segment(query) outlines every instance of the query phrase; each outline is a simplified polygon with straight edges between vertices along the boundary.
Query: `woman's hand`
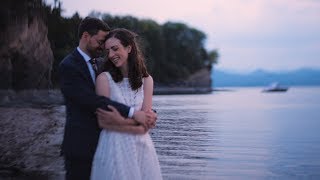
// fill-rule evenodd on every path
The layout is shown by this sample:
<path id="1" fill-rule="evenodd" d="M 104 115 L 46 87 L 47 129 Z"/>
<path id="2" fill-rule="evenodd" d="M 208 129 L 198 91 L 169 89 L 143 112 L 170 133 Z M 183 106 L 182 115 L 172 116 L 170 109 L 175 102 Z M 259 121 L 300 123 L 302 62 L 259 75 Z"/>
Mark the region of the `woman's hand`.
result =
<path id="1" fill-rule="evenodd" d="M 157 114 L 153 111 L 152 110 L 149 110 L 145 111 L 135 111 L 134 116 L 134 120 L 138 122 L 138 123 L 142 125 L 147 129 L 154 128 L 156 123 L 157 118 Z"/>
<path id="2" fill-rule="evenodd" d="M 146 120 L 147 129 L 150 129 L 155 127 L 157 119 L 157 113 L 153 110 L 148 110 L 147 112 L 146 110 L 147 122 Z"/>

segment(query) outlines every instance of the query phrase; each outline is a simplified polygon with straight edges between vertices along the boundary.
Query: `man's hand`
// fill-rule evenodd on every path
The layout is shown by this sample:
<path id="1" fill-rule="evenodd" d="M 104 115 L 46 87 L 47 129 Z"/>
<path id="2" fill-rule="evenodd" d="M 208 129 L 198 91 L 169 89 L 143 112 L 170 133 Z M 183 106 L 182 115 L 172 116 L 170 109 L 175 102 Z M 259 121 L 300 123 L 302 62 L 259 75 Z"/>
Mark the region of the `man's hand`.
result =
<path id="1" fill-rule="evenodd" d="M 135 111 L 134 113 L 134 117 L 133 115 L 134 120 L 138 122 L 138 123 L 142 125 L 147 129 L 154 128 L 156 123 L 157 118 L 157 114 L 151 110 L 150 110 L 146 112 L 142 111 Z"/>
<path id="2" fill-rule="evenodd" d="M 98 108 L 96 112 L 97 114 L 98 123 L 101 128 L 108 127 L 111 125 L 119 125 L 123 124 L 123 121 L 125 121 L 124 117 L 122 117 L 118 111 L 112 106 L 108 106 L 108 108 L 112 111 L 107 111 L 100 108 Z"/>

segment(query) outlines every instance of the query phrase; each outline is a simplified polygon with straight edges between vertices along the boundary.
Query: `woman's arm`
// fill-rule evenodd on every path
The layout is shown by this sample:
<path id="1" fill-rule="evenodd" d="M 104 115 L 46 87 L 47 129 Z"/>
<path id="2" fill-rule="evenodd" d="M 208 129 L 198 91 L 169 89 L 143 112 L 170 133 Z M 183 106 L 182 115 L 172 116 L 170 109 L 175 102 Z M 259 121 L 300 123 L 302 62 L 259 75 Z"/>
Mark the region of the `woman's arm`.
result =
<path id="1" fill-rule="evenodd" d="M 131 119 L 126 119 L 120 115 L 118 111 L 113 107 L 108 106 L 111 111 L 104 111 L 100 109 L 97 110 L 101 113 L 98 113 L 106 116 L 98 116 L 99 121 L 102 120 L 106 121 L 105 122 L 104 124 L 123 125 L 137 125 L 137 123 Z M 110 96 L 110 87 L 107 75 L 104 73 L 102 73 L 97 77 L 96 82 L 96 94 L 102 96 L 109 98 Z M 107 118 L 104 117 L 109 117 Z"/>
<path id="2" fill-rule="evenodd" d="M 145 124 L 146 129 L 154 128 L 156 123 L 157 118 L 157 114 L 156 113 L 152 111 L 152 105 L 153 87 L 153 79 L 150 75 L 144 79 L 144 98 L 142 108 L 142 110 L 146 112 L 147 116 L 149 117 Z"/>
<path id="3" fill-rule="evenodd" d="M 152 107 L 152 103 L 153 89 L 153 79 L 150 75 L 144 79 L 144 98 L 142 106 L 142 110 L 146 112 L 150 111 Z"/>
<path id="4" fill-rule="evenodd" d="M 104 73 L 102 73 L 98 75 L 96 79 L 96 94 L 101 96 L 108 97 L 109 99 L 110 95 L 110 91 L 109 82 L 106 74 Z"/>
<path id="5" fill-rule="evenodd" d="M 111 122 L 106 123 L 106 121 L 100 121 L 103 119 L 107 119 L 103 117 L 113 117 L 117 116 L 116 114 L 118 113 L 116 109 L 112 107 L 108 108 L 112 110 L 108 112 L 104 111 L 99 112 L 99 108 L 98 111 L 98 120 L 100 127 L 113 131 L 123 132 L 135 134 L 145 134 L 150 128 L 155 126 L 155 124 L 156 118 L 151 118 L 150 122 L 147 122 L 146 125 L 138 124 L 140 125 L 134 124 L 123 124 L 123 122 L 134 122 L 127 119 L 126 120 L 122 120 L 118 123 L 113 123 L 118 120 L 110 120 Z M 148 116 L 154 116 L 155 112 L 151 112 L 152 103 L 153 87 L 153 80 L 151 76 L 148 77 L 144 79 L 144 98 L 142 108 L 143 111 L 148 112 L 146 113 L 150 115 Z M 115 115 L 110 115 L 110 114 L 114 114 Z M 107 95 L 109 94 L 105 94 L 103 95 Z M 111 118 L 106 118 L 109 119 Z"/>

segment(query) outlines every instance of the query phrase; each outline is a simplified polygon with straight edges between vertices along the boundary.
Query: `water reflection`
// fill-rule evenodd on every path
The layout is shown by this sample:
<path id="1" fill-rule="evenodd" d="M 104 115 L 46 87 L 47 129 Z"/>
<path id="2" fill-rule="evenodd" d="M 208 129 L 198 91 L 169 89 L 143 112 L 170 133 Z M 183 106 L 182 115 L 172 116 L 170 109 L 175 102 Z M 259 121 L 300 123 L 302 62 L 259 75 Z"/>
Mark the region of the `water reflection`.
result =
<path id="1" fill-rule="evenodd" d="M 207 176 L 209 172 L 207 167 L 210 166 L 210 161 L 214 161 L 218 158 L 216 153 L 217 149 L 215 147 L 218 142 L 217 134 L 217 128 L 211 128 L 215 124 L 214 120 L 207 118 L 208 110 L 199 108 L 203 105 L 206 105 L 207 101 L 202 101 L 194 96 L 161 96 L 155 99 L 155 106 L 158 111 L 159 117 L 157 128 L 152 131 L 152 135 L 157 151 L 165 179 L 197 179 L 197 175 Z M 187 101 L 193 101 L 193 104 L 183 105 Z"/>
<path id="2" fill-rule="evenodd" d="M 235 91 L 215 93 L 211 95 L 188 95 L 166 96 L 155 96 L 154 105 L 158 112 L 159 119 L 156 129 L 151 132 L 156 147 L 164 177 L 164 179 L 268 179 L 272 178 L 283 179 L 320 178 L 320 135 L 317 131 L 320 127 L 320 88 L 293 89 L 283 94 L 266 94 L 254 88 Z"/>

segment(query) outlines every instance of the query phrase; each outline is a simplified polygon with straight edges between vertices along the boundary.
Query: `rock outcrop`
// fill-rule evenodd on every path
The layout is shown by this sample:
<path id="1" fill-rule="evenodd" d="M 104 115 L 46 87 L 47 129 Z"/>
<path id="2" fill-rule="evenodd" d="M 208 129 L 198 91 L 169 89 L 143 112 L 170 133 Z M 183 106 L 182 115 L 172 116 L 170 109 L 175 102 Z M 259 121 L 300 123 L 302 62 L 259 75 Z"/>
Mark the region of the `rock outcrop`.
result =
<path id="1" fill-rule="evenodd" d="M 171 94 L 202 94 L 211 93 L 212 91 L 211 67 L 205 67 L 185 78 L 185 80 L 182 80 L 175 83 L 166 85 L 162 85 L 156 84 L 154 90 L 154 95 Z"/>
<path id="2" fill-rule="evenodd" d="M 190 76 L 185 81 L 185 83 L 188 85 L 186 86 L 195 87 L 210 88 L 212 87 L 211 72 L 211 68 L 203 68 L 201 69 Z"/>
<path id="3" fill-rule="evenodd" d="M 42 0 L 3 0 L 1 8 L 0 20 L 1 24 L 0 29 L 1 30 L 0 41 L 0 89 L 12 89 L 16 90 L 29 89 L 45 89 L 51 87 L 51 71 L 54 58 L 47 35 L 48 31 L 47 27 L 43 18 L 42 7 Z"/>

